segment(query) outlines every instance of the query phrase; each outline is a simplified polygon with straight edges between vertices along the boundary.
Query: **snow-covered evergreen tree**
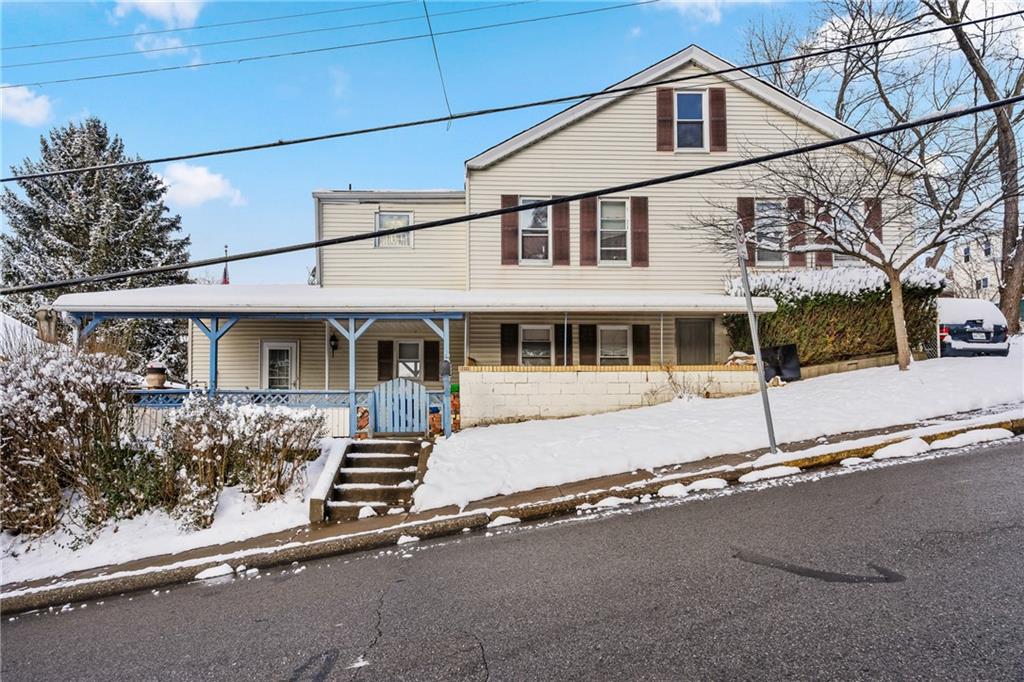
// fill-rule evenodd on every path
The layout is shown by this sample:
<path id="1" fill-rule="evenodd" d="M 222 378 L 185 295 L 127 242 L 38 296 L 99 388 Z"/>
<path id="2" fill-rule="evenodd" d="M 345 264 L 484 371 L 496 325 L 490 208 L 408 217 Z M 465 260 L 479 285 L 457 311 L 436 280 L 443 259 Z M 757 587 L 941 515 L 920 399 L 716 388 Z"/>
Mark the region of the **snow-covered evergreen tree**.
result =
<path id="1" fill-rule="evenodd" d="M 138 166 L 19 181 L 19 192 L 5 187 L 0 202 L 9 230 L 0 236 L 0 277 L 5 287 L 187 261 L 189 237 L 180 235 L 181 216 L 171 214 L 163 200 L 166 189 L 160 178 L 147 166 Z M 49 137 L 41 137 L 40 160 L 26 159 L 11 171 L 19 175 L 132 160 L 126 153 L 120 136 L 110 134 L 104 123 L 95 117 L 50 130 Z M 97 342 L 123 351 L 129 357 L 129 368 L 140 369 L 148 360 L 162 359 L 176 376 L 182 376 L 185 364 L 185 325 L 179 320 L 120 320 L 105 322 L 97 331 Z M 180 284 L 188 281 L 187 273 L 182 271 L 8 297 L 3 302 L 4 311 L 27 324 L 35 325 L 34 312 L 63 293 Z"/>

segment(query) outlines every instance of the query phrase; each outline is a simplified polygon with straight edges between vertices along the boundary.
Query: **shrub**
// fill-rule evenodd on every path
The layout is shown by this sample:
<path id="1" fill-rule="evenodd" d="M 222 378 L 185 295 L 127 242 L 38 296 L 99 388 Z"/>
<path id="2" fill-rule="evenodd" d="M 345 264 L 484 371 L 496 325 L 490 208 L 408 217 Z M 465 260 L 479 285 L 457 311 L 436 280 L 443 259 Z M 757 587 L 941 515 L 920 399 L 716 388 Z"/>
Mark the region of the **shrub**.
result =
<path id="1" fill-rule="evenodd" d="M 225 486 L 241 484 L 244 490 L 252 494 L 257 504 L 269 502 L 283 495 L 293 484 L 302 464 L 296 457 L 316 448 L 323 431 L 323 414 L 316 409 L 297 411 L 285 408 L 239 405 L 212 400 L 205 396 L 192 396 L 164 420 L 157 438 L 157 448 L 166 465 L 173 470 L 177 503 L 174 512 L 187 527 L 208 527 L 212 522 L 220 492 Z"/>
<path id="2" fill-rule="evenodd" d="M 70 487 L 81 492 L 86 502 L 90 519 L 105 519 L 111 512 L 105 494 L 108 487 L 97 474 L 103 459 L 124 449 L 124 434 L 131 432 L 131 413 L 125 392 L 135 377 L 125 372 L 123 359 L 103 354 L 80 354 L 58 346 L 44 345 L 5 350 L 0 372 L 0 490 L 2 497 L 0 525 L 6 530 L 36 534 L 45 532 L 57 523 L 62 505 L 62 490 Z"/>
<path id="3" fill-rule="evenodd" d="M 873 268 L 848 267 L 825 270 L 807 270 L 753 275 L 750 280 L 753 295 L 773 297 L 778 305 L 777 312 L 759 315 L 760 340 L 763 347 L 796 344 L 801 365 L 822 364 L 875 353 L 895 352 L 896 346 L 892 317 L 889 288 L 883 273 Z M 935 270 L 917 269 L 904 272 L 904 309 L 911 348 L 922 346 L 934 339 L 936 318 L 935 298 L 943 290 L 944 278 Z M 746 315 L 727 315 L 723 319 L 733 350 L 751 351 L 752 345 Z M 743 295 L 738 280 L 733 280 L 728 288 L 731 295 Z"/>

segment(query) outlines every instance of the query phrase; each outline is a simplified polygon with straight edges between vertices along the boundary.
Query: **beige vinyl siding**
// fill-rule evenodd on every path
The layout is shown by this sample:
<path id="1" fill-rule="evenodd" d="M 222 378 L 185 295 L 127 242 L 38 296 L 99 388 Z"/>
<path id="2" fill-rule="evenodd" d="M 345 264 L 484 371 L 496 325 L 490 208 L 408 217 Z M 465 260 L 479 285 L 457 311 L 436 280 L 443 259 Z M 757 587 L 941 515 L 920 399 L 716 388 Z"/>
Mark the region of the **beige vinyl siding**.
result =
<path id="1" fill-rule="evenodd" d="M 675 345 L 675 319 L 680 318 L 707 318 L 712 316 L 698 314 L 690 315 L 673 313 L 655 314 L 604 313 L 600 314 L 569 314 L 568 321 L 572 328 L 573 362 L 579 364 L 579 324 L 609 325 L 625 325 L 642 324 L 650 326 L 650 348 L 652 365 L 677 364 Z M 563 315 L 494 313 L 490 314 L 474 314 L 469 317 L 470 340 L 469 356 L 478 365 L 501 365 L 500 327 L 502 323 L 563 325 L 565 319 Z M 720 316 L 716 316 L 714 330 L 714 362 L 723 363 L 730 353 L 728 339 Z"/>
<path id="2" fill-rule="evenodd" d="M 536 197 L 569 194 L 733 161 L 767 150 L 826 139 L 824 135 L 738 88 L 727 84 L 728 151 L 711 153 L 698 151 L 657 152 L 655 145 L 656 97 L 654 88 L 628 96 L 482 170 L 469 170 L 469 210 L 473 212 L 498 208 L 502 194 Z M 725 276 L 736 274 L 735 256 L 715 250 L 693 217 L 698 214 L 719 214 L 727 221 L 735 218 L 736 196 L 757 196 L 748 171 L 743 169 L 641 189 L 615 196 L 648 196 L 650 267 L 579 266 L 580 230 L 578 201 L 570 206 L 570 266 L 501 266 L 499 218 L 474 221 L 470 227 L 471 288 L 534 288 L 563 287 L 631 290 L 650 288 L 721 293 Z M 706 76 L 686 83 L 687 90 L 724 85 L 720 79 Z M 665 78 L 704 73 L 691 65 L 668 74 Z"/>
<path id="3" fill-rule="evenodd" d="M 298 342 L 298 388 L 304 390 L 317 390 L 323 388 L 325 344 L 324 325 L 318 321 L 239 320 L 220 340 L 218 346 L 218 386 L 225 389 L 261 389 L 261 367 L 260 340 Z M 207 386 L 209 372 L 209 341 L 203 333 L 190 322 L 189 329 L 191 351 L 190 380 L 193 385 Z"/>
<path id="4" fill-rule="evenodd" d="M 270 321 L 241 320 L 221 338 L 218 348 L 218 369 L 219 387 L 225 389 L 260 389 L 260 341 L 299 341 L 299 388 L 303 390 L 324 390 L 326 340 L 331 332 L 338 338 L 338 349 L 330 358 L 330 390 L 348 389 L 348 341 L 331 327 L 329 331 L 321 321 Z M 357 366 L 357 386 L 361 391 L 377 385 L 377 340 L 405 339 L 442 340 L 425 323 L 418 321 L 378 321 L 358 339 L 356 352 Z M 190 381 L 197 386 L 206 386 L 209 366 L 209 341 L 191 322 L 189 326 L 190 358 Z M 451 324 L 450 354 L 453 367 L 453 381 L 457 381 L 457 367 L 464 363 L 464 322 L 454 320 Z M 441 381 L 425 382 L 429 390 L 442 389 Z"/>
<path id="5" fill-rule="evenodd" d="M 411 235 L 412 247 L 374 247 L 374 240 L 324 247 L 321 258 L 323 272 L 321 282 L 325 286 L 373 287 L 466 288 L 466 227 L 464 223 L 417 232 Z M 461 215 L 465 210 L 464 200 L 412 202 L 363 203 L 330 199 L 318 199 L 322 238 L 331 238 L 375 230 L 375 214 L 379 212 L 396 212 L 413 213 L 412 222 L 421 223 Z"/>

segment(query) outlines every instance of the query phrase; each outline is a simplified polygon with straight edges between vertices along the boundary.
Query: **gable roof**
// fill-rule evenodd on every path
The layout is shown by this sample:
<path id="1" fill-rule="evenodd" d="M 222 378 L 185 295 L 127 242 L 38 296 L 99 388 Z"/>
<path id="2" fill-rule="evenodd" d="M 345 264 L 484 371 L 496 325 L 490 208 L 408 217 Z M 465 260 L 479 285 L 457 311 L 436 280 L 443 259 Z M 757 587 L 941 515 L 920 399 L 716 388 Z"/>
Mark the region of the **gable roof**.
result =
<path id="1" fill-rule="evenodd" d="M 623 98 L 635 94 L 636 91 L 625 91 L 606 96 L 597 96 L 586 99 L 491 147 L 466 161 L 466 169 L 475 170 L 483 169 L 575 122 Z M 716 76 L 723 81 L 779 109 L 829 137 L 834 138 L 855 134 L 859 131 L 832 117 L 753 74 L 741 70 Z M 673 71 L 690 63 L 709 72 L 735 68 L 733 64 L 696 45 L 692 45 L 623 80 L 609 86 L 604 90 L 643 85 L 661 80 Z"/>

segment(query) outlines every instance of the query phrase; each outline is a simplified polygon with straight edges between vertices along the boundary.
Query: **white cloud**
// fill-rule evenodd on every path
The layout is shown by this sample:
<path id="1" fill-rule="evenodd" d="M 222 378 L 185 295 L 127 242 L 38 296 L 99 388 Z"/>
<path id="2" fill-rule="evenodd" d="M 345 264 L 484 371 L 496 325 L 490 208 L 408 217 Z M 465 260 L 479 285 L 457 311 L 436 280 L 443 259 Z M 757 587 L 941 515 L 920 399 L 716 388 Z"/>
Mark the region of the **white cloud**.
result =
<path id="1" fill-rule="evenodd" d="M 351 79 L 349 73 L 341 67 L 333 66 L 328 69 L 328 74 L 331 84 L 331 94 L 336 99 L 342 98 L 348 91 Z"/>
<path id="2" fill-rule="evenodd" d="M 670 2 L 660 3 L 654 6 L 676 11 L 685 18 L 713 24 L 720 24 L 722 17 L 722 6 L 726 0 L 671 0 Z"/>
<path id="3" fill-rule="evenodd" d="M 641 36 L 643 32 L 641 26 L 633 26 L 629 31 L 629 36 L 632 38 L 637 38 Z"/>
<path id="4" fill-rule="evenodd" d="M 140 51 L 153 50 L 160 50 L 160 52 L 150 53 L 143 55 L 148 58 L 154 58 L 174 54 L 178 54 L 186 52 L 181 39 L 177 37 L 154 35 L 140 35 L 135 37 L 134 44 L 135 48 Z"/>
<path id="5" fill-rule="evenodd" d="M 47 95 L 39 95 L 23 85 L 0 90 L 0 111 L 3 119 L 9 119 L 26 126 L 41 126 L 51 118 L 53 113 L 51 101 Z"/>
<path id="6" fill-rule="evenodd" d="M 168 203 L 185 208 L 199 206 L 210 201 L 225 200 L 232 206 L 245 205 L 246 201 L 240 191 L 236 188 L 222 174 L 212 173 L 206 166 L 197 166 L 182 162 L 175 162 L 168 165 L 161 177 L 168 189 L 166 196 Z"/>
<path id="7" fill-rule="evenodd" d="M 118 0 L 114 13 L 115 17 L 122 18 L 136 10 L 147 17 L 161 22 L 167 28 L 186 28 L 194 25 L 205 3 L 204 1 L 175 0 Z"/>

